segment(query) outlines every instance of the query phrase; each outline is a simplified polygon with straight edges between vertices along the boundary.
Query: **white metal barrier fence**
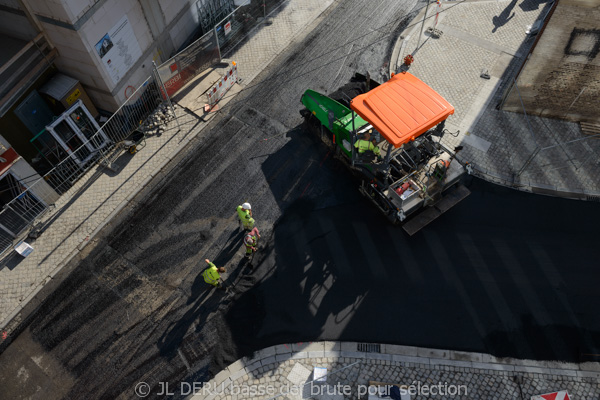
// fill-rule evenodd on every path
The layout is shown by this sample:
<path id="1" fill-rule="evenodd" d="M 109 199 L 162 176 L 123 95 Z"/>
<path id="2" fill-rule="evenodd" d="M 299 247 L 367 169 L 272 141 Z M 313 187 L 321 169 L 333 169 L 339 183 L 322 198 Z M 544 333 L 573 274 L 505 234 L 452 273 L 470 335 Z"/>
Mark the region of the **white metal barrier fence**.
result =
<path id="1" fill-rule="evenodd" d="M 166 89 L 160 79 L 155 67 L 153 72 L 102 126 L 86 141 L 77 148 L 69 152 L 67 156 L 42 177 L 30 185 L 20 184 L 24 190 L 4 206 L 0 213 L 0 255 L 11 249 L 14 244 L 23 237 L 36 222 L 48 209 L 49 205 L 42 202 L 32 200 L 42 197 L 55 197 L 68 191 L 81 176 L 101 160 L 109 157 L 118 143 L 127 139 L 135 130 L 144 125 L 147 119 L 159 109 L 168 109 L 171 116 L 176 117 Z"/>

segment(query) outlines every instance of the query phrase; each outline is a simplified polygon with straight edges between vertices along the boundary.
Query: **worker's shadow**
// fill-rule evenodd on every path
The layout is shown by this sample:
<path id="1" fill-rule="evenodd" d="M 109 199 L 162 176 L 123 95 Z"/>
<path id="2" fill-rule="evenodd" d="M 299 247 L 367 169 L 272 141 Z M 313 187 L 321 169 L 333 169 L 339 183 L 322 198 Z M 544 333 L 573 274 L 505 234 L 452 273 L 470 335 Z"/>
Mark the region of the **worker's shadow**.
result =
<path id="1" fill-rule="evenodd" d="M 186 305 L 193 304 L 189 309 L 176 323 L 172 324 L 158 340 L 157 345 L 162 356 L 170 354 L 177 350 L 181 344 L 189 329 L 196 321 L 201 322 L 206 321 L 209 315 L 217 309 L 222 301 L 227 295 L 226 291 L 218 289 L 204 282 L 201 270 L 193 282 L 191 289 L 191 293 Z"/>
<path id="2" fill-rule="evenodd" d="M 515 16 L 515 12 L 513 10 L 519 0 L 512 0 L 502 12 L 498 16 L 494 16 L 492 19 L 494 26 L 492 33 L 495 33 L 497 29 L 503 26 L 511 20 Z"/>
<path id="3" fill-rule="evenodd" d="M 198 266 L 198 273 L 191 286 L 190 295 L 186 303 L 187 306 L 191 306 L 187 312 L 160 337 L 157 344 L 161 355 L 169 354 L 178 349 L 191 326 L 197 322 L 197 332 L 201 330 L 204 322 L 211 313 L 222 307 L 227 307 L 231 301 L 232 297 L 238 292 L 238 285 L 245 288 L 248 284 L 248 280 L 254 280 L 248 273 L 248 261 L 242 258 L 236 266 L 228 265 L 228 275 L 224 282 L 224 289 L 216 288 L 206 283 L 202 274 L 207 266 Z M 245 232 L 240 229 L 235 229 L 230 235 L 225 245 L 213 261 L 218 266 L 225 266 L 242 245 L 242 239 Z"/>
<path id="4" fill-rule="evenodd" d="M 225 243 L 224 246 L 214 258 L 213 262 L 218 266 L 226 266 L 233 257 L 236 252 L 243 246 L 243 239 L 245 232 L 243 229 L 238 228 L 232 232 Z"/>
<path id="5" fill-rule="evenodd" d="M 245 289 L 247 285 L 246 285 L 252 272 L 252 268 L 248 261 L 244 258 L 241 258 L 235 267 L 231 265 L 229 268 L 227 277 L 224 281 L 224 287 L 228 294 L 227 298 L 221 302 L 221 307 L 228 307 L 233 297 Z"/>

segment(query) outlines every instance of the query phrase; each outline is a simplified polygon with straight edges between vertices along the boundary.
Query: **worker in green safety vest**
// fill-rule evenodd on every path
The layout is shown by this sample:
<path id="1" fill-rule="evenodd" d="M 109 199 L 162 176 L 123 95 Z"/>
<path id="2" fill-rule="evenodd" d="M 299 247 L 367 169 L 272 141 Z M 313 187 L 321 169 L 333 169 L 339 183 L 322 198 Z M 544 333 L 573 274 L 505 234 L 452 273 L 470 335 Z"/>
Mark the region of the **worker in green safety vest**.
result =
<path id="1" fill-rule="evenodd" d="M 236 211 L 237 211 L 240 222 L 241 228 L 250 231 L 254 226 L 255 221 L 252 217 L 252 212 L 250 203 L 245 202 L 237 207 Z"/>
<path id="2" fill-rule="evenodd" d="M 376 145 L 375 140 L 371 140 L 371 136 L 369 132 L 364 135 L 363 139 L 359 139 L 359 140 L 355 142 L 354 147 L 358 149 L 358 153 L 362 155 L 367 151 L 372 151 L 376 156 L 380 156 L 380 148 Z"/>
<path id="3" fill-rule="evenodd" d="M 261 237 L 257 227 L 254 227 L 251 232 L 250 232 L 245 236 L 244 240 L 244 244 L 246 248 L 246 252 L 245 256 L 247 260 L 248 259 L 252 256 L 253 252 L 256 252 L 258 247 L 258 239 Z"/>
<path id="4" fill-rule="evenodd" d="M 204 259 L 208 266 L 202 273 L 205 282 L 215 287 L 219 288 L 223 288 L 223 283 L 219 273 L 225 273 L 225 268 L 221 267 L 217 268 L 209 259 Z"/>

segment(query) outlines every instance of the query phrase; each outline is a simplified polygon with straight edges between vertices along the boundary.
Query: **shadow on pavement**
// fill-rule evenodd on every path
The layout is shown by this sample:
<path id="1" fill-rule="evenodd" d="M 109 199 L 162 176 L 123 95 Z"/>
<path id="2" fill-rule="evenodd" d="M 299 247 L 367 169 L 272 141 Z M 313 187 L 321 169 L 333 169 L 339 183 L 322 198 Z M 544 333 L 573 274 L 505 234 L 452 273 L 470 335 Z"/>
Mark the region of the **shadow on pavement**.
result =
<path id="1" fill-rule="evenodd" d="M 495 33 L 497 29 L 503 26 L 507 23 L 513 18 L 515 14 L 513 10 L 519 0 L 512 0 L 507 7 L 501 12 L 499 16 L 494 16 L 492 19 L 494 26 L 492 32 Z"/>

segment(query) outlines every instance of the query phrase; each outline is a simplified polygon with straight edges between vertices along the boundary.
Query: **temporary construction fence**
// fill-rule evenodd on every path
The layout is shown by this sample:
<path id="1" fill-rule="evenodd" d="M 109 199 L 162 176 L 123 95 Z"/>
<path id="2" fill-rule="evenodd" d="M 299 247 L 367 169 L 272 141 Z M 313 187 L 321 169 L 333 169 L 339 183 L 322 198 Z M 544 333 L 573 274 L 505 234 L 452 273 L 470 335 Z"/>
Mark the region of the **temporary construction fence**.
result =
<path id="1" fill-rule="evenodd" d="M 208 68 L 215 65 L 244 39 L 250 31 L 265 21 L 269 14 L 274 12 L 284 3 L 280 0 L 268 0 L 256 1 L 244 0 L 236 9 L 217 24 L 208 32 L 184 49 L 158 67 L 158 72 L 165 86 L 167 93 L 171 97 L 199 74 Z"/>
<path id="2" fill-rule="evenodd" d="M 216 36 L 212 30 L 206 34 L 170 59 L 158 67 L 158 73 L 165 86 L 167 95 L 172 96 L 176 93 L 199 73 L 216 64 L 220 61 L 220 57 L 219 48 Z"/>
<path id="3" fill-rule="evenodd" d="M 213 29 L 216 22 L 221 20 L 226 15 L 236 8 L 240 0 L 196 0 L 194 4 L 196 14 L 198 17 L 199 28 L 203 34 Z"/>
<path id="4" fill-rule="evenodd" d="M 69 190 L 81 176 L 100 161 L 111 156 L 118 144 L 127 139 L 136 130 L 145 126 L 147 120 L 158 110 L 163 114 L 176 118 L 171 102 L 155 68 L 153 72 L 102 126 L 89 136 L 88 140 L 74 150 L 69 150 L 67 156 L 42 177 L 26 188 L 23 182 L 20 186 L 23 190 L 0 210 L 0 255 L 4 253 L 11 248 L 18 239 L 23 236 L 48 209 L 48 205 L 38 199 L 42 197 L 56 197 L 56 193 L 62 194 Z M 40 196 L 40 194 L 48 194 L 48 196 Z"/>
<path id="5" fill-rule="evenodd" d="M 240 6 L 215 25 L 214 31 L 216 33 L 221 55 L 223 58 L 230 52 L 255 28 L 261 24 L 267 22 L 269 17 L 276 13 L 285 2 L 281 0 L 248 0 L 242 2 Z"/>

